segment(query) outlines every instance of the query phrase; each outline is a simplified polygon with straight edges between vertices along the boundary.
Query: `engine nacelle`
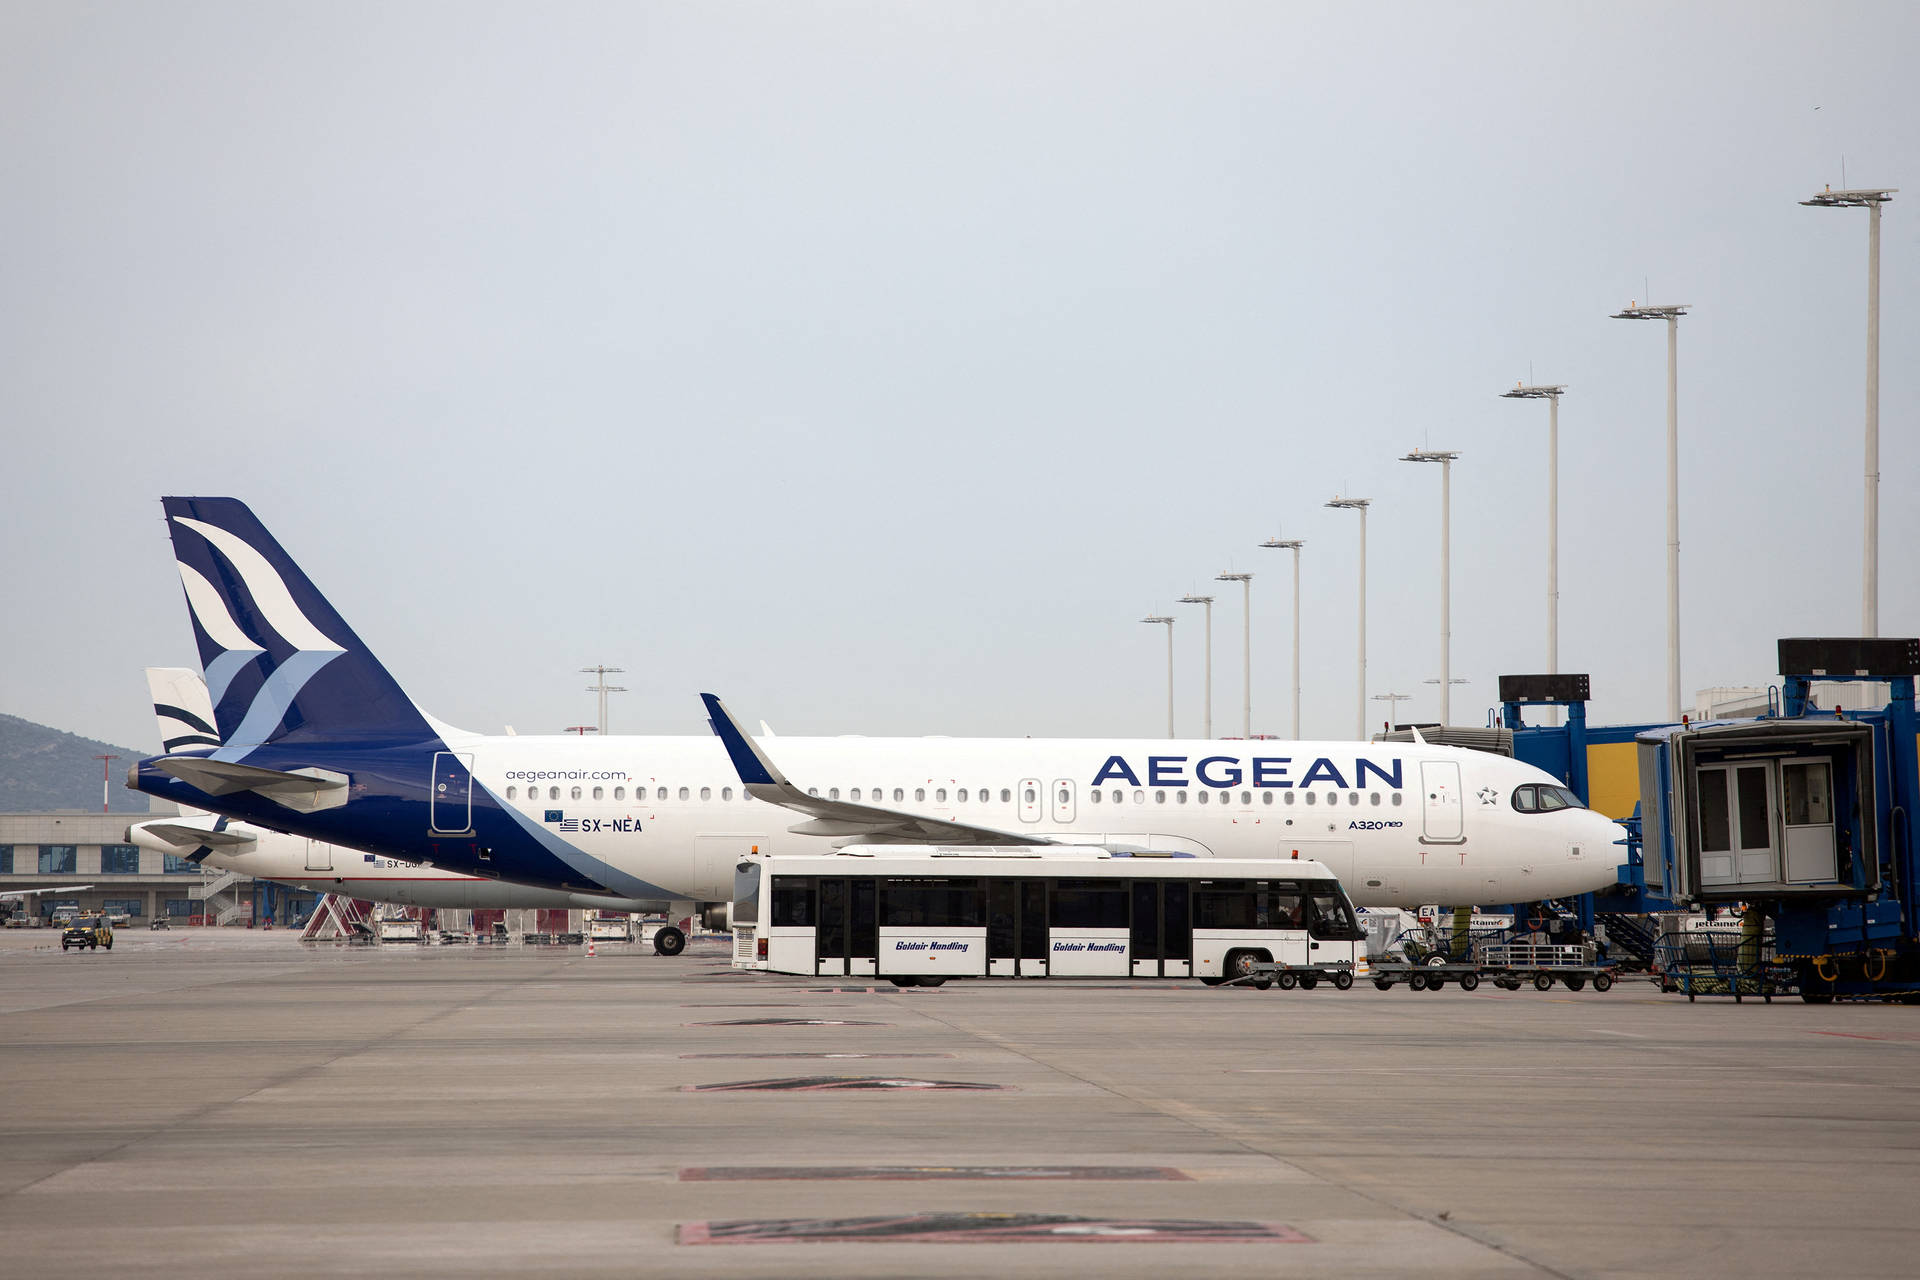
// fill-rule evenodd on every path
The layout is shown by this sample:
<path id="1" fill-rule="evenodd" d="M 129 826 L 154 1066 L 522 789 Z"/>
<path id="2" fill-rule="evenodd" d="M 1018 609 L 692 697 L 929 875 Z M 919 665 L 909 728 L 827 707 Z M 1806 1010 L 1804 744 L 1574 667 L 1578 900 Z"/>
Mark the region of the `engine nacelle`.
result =
<path id="1" fill-rule="evenodd" d="M 726 932 L 730 927 L 730 903 L 711 903 L 701 906 L 699 918 L 703 928 L 709 932 Z"/>

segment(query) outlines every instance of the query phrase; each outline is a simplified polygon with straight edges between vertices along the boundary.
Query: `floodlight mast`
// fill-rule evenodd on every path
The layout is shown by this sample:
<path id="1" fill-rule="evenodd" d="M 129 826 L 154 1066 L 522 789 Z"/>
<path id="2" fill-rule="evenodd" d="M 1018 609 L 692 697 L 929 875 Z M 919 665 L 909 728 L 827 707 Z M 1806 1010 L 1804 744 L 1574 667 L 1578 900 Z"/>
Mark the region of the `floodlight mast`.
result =
<path id="1" fill-rule="evenodd" d="M 1441 643 L 1441 698 L 1440 715 L 1442 725 L 1450 725 L 1450 690 L 1453 682 L 1450 678 L 1450 465 L 1460 456 L 1459 451 L 1415 449 L 1402 457 L 1401 461 L 1439 463 L 1442 470 L 1441 528 L 1441 616 L 1440 621 Z"/>
<path id="2" fill-rule="evenodd" d="M 1366 518 L 1371 499 L 1336 496 L 1324 505 L 1330 508 L 1358 510 L 1360 517 L 1358 643 L 1358 676 L 1356 738 L 1364 741 L 1366 732 L 1366 679 L 1367 663 L 1366 628 Z"/>
<path id="3" fill-rule="evenodd" d="M 626 688 L 607 684 L 605 677 L 610 674 L 624 673 L 624 669 L 605 665 L 580 668 L 581 673 L 597 675 L 598 681 L 596 685 L 587 687 L 587 691 L 599 694 L 598 712 L 598 733 L 604 737 L 608 731 L 608 709 L 607 696 L 611 693 L 626 692 Z"/>
<path id="4" fill-rule="evenodd" d="M 1800 203 L 1805 206 L 1850 208 L 1865 207 L 1869 210 L 1867 332 L 1864 473 L 1865 478 L 1862 623 L 1862 635 L 1878 637 L 1879 465 L 1879 404 L 1880 256 L 1882 207 L 1899 189 L 1855 189 L 1836 191 L 1829 188 Z"/>
<path id="5" fill-rule="evenodd" d="M 1372 695 L 1372 700 L 1388 702 L 1389 706 L 1389 717 L 1386 728 L 1391 731 L 1393 723 L 1397 720 L 1397 704 L 1401 701 L 1412 700 L 1413 695 L 1407 695 L 1390 692 Z"/>
<path id="6" fill-rule="evenodd" d="M 1165 624 L 1167 631 L 1167 739 L 1175 737 L 1174 700 L 1173 625 L 1175 621 L 1174 617 L 1162 615 L 1150 615 L 1140 620 L 1144 623 L 1153 624 Z"/>
<path id="7" fill-rule="evenodd" d="M 1289 549 L 1293 552 L 1293 636 L 1291 672 L 1292 702 L 1291 738 L 1296 741 L 1300 739 L 1300 710 L 1301 692 L 1300 669 L 1300 554 L 1304 540 L 1274 538 L 1259 544 L 1266 548 Z"/>
<path id="8" fill-rule="evenodd" d="M 1217 575 L 1216 581 L 1239 581 L 1243 587 L 1243 739 L 1252 739 L 1250 706 L 1251 696 L 1251 607 L 1250 594 L 1251 572 L 1236 572 L 1228 571 Z"/>
<path id="9" fill-rule="evenodd" d="M 1629 306 L 1611 318 L 1634 320 L 1664 320 L 1668 327 L 1667 403 L 1668 506 L 1667 515 L 1668 577 L 1668 708 L 1670 720 L 1677 722 L 1681 716 L 1679 554 L 1679 499 L 1677 431 L 1677 319 L 1688 312 L 1690 304 L 1638 305 L 1630 302 Z"/>
<path id="10" fill-rule="evenodd" d="M 1211 660 L 1212 655 L 1211 632 L 1211 608 L 1215 597 L 1190 593 L 1178 599 L 1180 603 L 1205 605 L 1204 642 L 1205 649 L 1203 691 L 1203 738 L 1212 739 L 1212 683 Z"/>
<path id="11" fill-rule="evenodd" d="M 1558 517 L 1558 440 L 1557 419 L 1559 399 L 1566 389 L 1564 385 L 1518 385 L 1502 394 L 1503 398 L 1526 399 L 1545 399 L 1549 402 L 1548 573 L 1548 673 L 1558 673 Z M 1550 707 L 1548 724 L 1559 724 L 1559 707 Z"/>

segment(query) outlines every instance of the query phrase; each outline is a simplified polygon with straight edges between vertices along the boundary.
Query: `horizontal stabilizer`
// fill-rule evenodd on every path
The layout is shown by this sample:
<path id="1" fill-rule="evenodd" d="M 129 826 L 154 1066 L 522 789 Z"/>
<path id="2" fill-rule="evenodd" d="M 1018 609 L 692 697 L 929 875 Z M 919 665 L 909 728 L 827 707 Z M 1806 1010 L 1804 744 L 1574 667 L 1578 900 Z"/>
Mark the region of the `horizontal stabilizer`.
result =
<path id="1" fill-rule="evenodd" d="M 255 837 L 228 831 L 170 823 L 141 823 L 141 829 L 174 846 L 189 848 L 205 845 L 218 849 L 228 849 L 255 844 Z"/>
<path id="2" fill-rule="evenodd" d="M 203 756 L 165 756 L 151 762 L 153 767 L 210 795 L 218 796 L 250 791 L 303 813 L 344 805 L 348 798 L 348 776 L 331 771 L 312 768 L 286 772 L 209 759 Z"/>

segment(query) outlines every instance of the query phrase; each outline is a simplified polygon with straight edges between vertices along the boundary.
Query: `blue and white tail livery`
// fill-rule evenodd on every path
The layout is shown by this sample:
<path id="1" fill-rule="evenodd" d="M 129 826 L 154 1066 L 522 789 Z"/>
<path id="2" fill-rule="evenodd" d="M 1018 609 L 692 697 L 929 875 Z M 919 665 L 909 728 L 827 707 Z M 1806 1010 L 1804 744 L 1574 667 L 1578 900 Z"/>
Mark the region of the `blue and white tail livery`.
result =
<path id="1" fill-rule="evenodd" d="M 211 715 L 179 699 L 166 755 L 138 763 L 129 784 L 172 800 L 317 840 L 470 875 L 581 894 L 673 903 L 676 912 L 729 899 L 734 865 L 747 853 L 804 853 L 850 843 L 1093 845 L 1114 849 L 1177 849 L 1199 856 L 1316 861 L 1331 867 L 1361 906 L 1534 902 L 1614 884 L 1621 828 L 1587 809 L 1524 804 L 1557 780 L 1507 757 L 1424 743 L 763 737 L 752 741 L 714 697 L 705 707 L 714 733 L 675 737 L 486 736 L 458 731 L 423 714 L 245 505 L 231 498 L 168 498 L 165 509 L 211 696 Z"/>

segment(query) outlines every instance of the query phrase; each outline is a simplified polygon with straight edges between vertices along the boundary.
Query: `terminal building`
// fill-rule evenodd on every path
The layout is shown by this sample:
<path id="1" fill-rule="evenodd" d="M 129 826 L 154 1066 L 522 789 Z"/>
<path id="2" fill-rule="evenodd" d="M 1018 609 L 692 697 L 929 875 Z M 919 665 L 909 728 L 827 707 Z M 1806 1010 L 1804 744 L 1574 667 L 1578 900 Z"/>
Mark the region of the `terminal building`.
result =
<path id="1" fill-rule="evenodd" d="M 152 815 L 74 811 L 0 814 L 0 895 L 16 888 L 52 888 L 29 899 L 0 899 L 0 912 L 11 926 L 47 925 L 56 910 L 65 906 L 83 912 L 99 911 L 137 927 L 162 919 L 172 924 L 298 924 L 310 914 L 317 896 L 232 873 L 207 871 L 188 858 L 139 848 L 126 839 L 130 823 L 171 812 L 171 805 L 156 805 Z"/>

